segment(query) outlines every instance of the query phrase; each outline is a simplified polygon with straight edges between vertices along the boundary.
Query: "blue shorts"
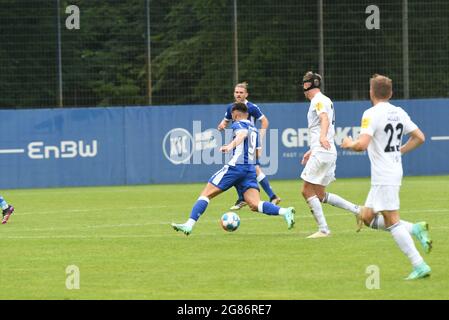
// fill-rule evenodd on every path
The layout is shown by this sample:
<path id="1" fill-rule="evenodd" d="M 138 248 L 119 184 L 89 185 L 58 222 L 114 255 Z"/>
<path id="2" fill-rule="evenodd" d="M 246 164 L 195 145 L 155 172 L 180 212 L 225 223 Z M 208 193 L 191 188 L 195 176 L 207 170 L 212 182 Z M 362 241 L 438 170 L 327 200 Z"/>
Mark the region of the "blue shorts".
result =
<path id="1" fill-rule="evenodd" d="M 238 191 L 242 194 L 251 188 L 255 189 L 260 190 L 258 184 L 256 177 L 256 174 L 254 166 L 244 166 L 246 165 L 238 166 L 232 166 L 226 165 L 214 174 L 208 181 L 210 183 L 220 189 L 225 191 L 234 186 L 236 187 Z"/>

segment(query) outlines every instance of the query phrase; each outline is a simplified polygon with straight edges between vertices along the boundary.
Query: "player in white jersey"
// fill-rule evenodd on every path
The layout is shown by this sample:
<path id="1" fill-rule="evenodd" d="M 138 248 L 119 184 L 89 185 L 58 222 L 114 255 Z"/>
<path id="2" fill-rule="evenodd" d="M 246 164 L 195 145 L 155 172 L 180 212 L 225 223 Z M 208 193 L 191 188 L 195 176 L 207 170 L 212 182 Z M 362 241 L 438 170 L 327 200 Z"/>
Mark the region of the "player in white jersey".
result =
<path id="1" fill-rule="evenodd" d="M 424 261 L 416 248 L 411 235 L 415 236 L 421 243 L 426 252 L 430 252 L 432 243 L 428 234 L 428 225 L 425 221 L 414 224 L 400 219 L 399 214 L 400 203 L 399 194 L 403 173 L 401 155 L 411 151 L 425 142 L 425 136 L 404 110 L 389 103 L 392 93 L 392 81 L 387 77 L 375 74 L 370 81 L 370 96 L 373 106 L 364 112 L 362 120 L 360 136 L 354 141 L 349 136 L 343 139 L 342 148 L 351 149 L 355 151 L 362 151 L 367 150 L 371 164 L 371 188 L 361 215 L 365 224 L 372 226 L 373 224 L 382 225 L 381 229 L 388 230 L 402 251 L 409 259 L 413 266 L 413 272 L 405 279 L 410 280 L 426 277 L 430 275 L 431 269 Z M 410 135 L 409 140 L 402 146 L 402 135 Z"/>
<path id="2" fill-rule="evenodd" d="M 303 79 L 303 89 L 305 95 L 311 102 L 307 116 L 310 140 L 310 150 L 305 153 L 301 162 L 305 167 L 301 175 L 303 182 L 302 195 L 307 202 L 320 230 L 313 234 L 307 238 L 320 238 L 330 236 L 330 231 L 325 218 L 321 202 L 330 204 L 337 207 L 350 211 L 359 219 L 361 208 L 335 194 L 326 192 L 325 188 L 335 179 L 335 174 L 337 154 L 334 141 L 335 131 L 334 127 L 335 121 L 335 111 L 331 100 L 321 92 L 320 87 L 322 79 L 320 75 L 310 71 L 306 73 Z"/>

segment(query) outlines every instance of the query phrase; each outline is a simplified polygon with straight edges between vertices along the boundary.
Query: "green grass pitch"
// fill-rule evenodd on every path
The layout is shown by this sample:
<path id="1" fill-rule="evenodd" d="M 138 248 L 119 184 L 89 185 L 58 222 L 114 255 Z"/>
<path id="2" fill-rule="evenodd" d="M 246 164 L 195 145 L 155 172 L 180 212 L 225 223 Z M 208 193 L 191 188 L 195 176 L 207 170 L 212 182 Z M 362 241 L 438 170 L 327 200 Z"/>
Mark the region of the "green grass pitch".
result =
<path id="1" fill-rule="evenodd" d="M 173 230 L 168 223 L 185 221 L 204 184 L 131 186 L 19 190 L 2 190 L 2 195 L 17 208 L 7 225 L 0 225 L 0 299 L 274 299 L 449 299 L 449 176 L 434 177 L 405 177 L 401 191 L 401 218 L 411 221 L 427 220 L 435 246 L 429 255 L 423 253 L 417 242 L 417 247 L 433 270 L 431 278 L 410 282 L 402 280 L 412 271 L 408 260 L 400 251 L 389 233 L 365 228 L 359 233 L 355 232 L 355 219 L 351 213 L 326 205 L 324 209 L 333 237 L 322 239 L 304 239 L 316 229 L 315 222 L 300 194 L 301 181 L 271 181 L 272 185 L 281 198 L 283 206 L 295 206 L 297 210 L 295 229 L 287 230 L 284 219 L 251 212 L 246 207 L 238 212 L 241 218 L 240 228 L 235 233 L 226 233 L 219 225 L 219 217 L 235 202 L 236 194 L 232 189 L 213 200 L 189 237 Z M 369 189 L 369 179 L 339 179 L 327 189 L 357 203 L 363 203 Z M 66 289 L 66 267 L 75 264 L 80 270 L 80 289 Z M 372 265 L 378 266 L 380 273 L 380 289 L 367 289 L 367 268 Z"/>

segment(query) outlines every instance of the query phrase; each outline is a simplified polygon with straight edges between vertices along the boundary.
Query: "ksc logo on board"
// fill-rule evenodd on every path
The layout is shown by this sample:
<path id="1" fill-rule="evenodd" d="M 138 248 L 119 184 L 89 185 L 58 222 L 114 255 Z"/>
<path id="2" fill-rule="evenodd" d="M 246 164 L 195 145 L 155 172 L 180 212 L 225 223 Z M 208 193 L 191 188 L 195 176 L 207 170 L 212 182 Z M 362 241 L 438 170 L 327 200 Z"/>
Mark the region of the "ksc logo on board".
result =
<path id="1" fill-rule="evenodd" d="M 194 151 L 193 144 L 193 138 L 191 134 L 185 129 L 181 128 L 176 128 L 169 131 L 165 136 L 162 143 L 164 156 L 171 162 L 175 165 L 188 162 L 192 156 Z"/>

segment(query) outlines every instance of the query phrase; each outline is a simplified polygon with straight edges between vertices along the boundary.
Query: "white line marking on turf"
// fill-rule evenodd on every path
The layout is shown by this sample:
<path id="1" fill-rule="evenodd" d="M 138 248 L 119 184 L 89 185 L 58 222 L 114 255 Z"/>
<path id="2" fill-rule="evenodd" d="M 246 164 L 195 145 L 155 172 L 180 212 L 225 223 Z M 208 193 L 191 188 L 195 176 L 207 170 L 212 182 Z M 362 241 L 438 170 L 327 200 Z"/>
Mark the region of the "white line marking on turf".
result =
<path id="1" fill-rule="evenodd" d="M 158 186 L 148 185 L 144 186 L 134 185 L 127 186 L 110 186 L 104 187 L 90 186 L 86 186 L 59 188 L 50 189 L 52 188 L 43 189 L 45 188 L 27 189 L 14 189 L 15 195 L 26 196 L 39 194 L 48 195 L 57 195 L 61 194 L 67 196 L 67 195 L 80 194 L 84 195 L 88 192 L 90 196 L 98 194 L 114 194 L 131 193 L 135 194 L 142 193 L 146 194 L 149 192 L 151 192 L 163 195 L 164 194 L 164 190 L 163 186 Z M 186 188 L 184 189 L 175 190 L 177 194 L 189 194 L 192 192 L 191 189 Z M 198 188 L 198 192 L 201 192 L 201 188 Z"/>
<path id="2" fill-rule="evenodd" d="M 167 221 L 163 222 L 160 221 L 156 222 L 152 222 L 129 224 L 116 224 L 94 225 L 80 226 L 57 228 L 59 227 L 43 228 L 22 228 L 19 230 L 14 230 L 23 232 L 24 231 L 28 232 L 33 231 L 61 231 L 72 230 L 70 231 L 92 229 L 111 228 L 136 227 L 140 227 L 153 225 L 160 225 L 169 226 L 172 222 Z M 213 224 L 218 224 L 218 217 L 215 219 L 201 219 L 202 223 Z M 262 217 L 253 217 L 251 218 L 245 218 L 244 221 L 261 220 Z"/>
<path id="3" fill-rule="evenodd" d="M 34 228 L 19 228 L 21 232 L 27 232 L 34 231 L 38 232 L 47 231 L 51 232 L 68 231 L 95 229 L 120 228 L 142 227 L 147 226 L 168 225 L 175 221 L 166 221 L 164 222 L 159 221 L 155 222 L 135 223 L 104 224 L 82 225 L 68 227 Z M 426 210 L 402 210 L 401 213 L 433 213 L 433 215 L 442 215 L 449 211 L 449 209 L 430 209 Z M 262 214 L 250 217 L 246 217 L 241 214 L 242 221 L 254 221 L 266 219 L 270 219 L 270 217 Z M 343 211 L 338 213 L 336 212 L 326 213 L 326 217 L 338 217 L 336 218 L 346 217 L 350 218 L 352 214 Z M 201 219 L 201 223 L 216 224 L 219 218 L 218 216 L 211 218 L 205 218 Z M 297 217 L 311 219 L 314 217 L 309 213 L 307 212 L 297 213 Z M 109 209 L 105 209 L 97 211 L 109 211 Z M 134 209 L 142 209 L 142 207 L 137 207 Z"/>
<path id="4" fill-rule="evenodd" d="M 81 213 L 92 212 L 115 211 L 138 210 L 156 209 L 172 207 L 180 206 L 182 205 L 160 205 L 158 206 L 151 206 L 133 207 L 129 207 L 121 208 L 123 207 L 105 208 L 101 208 L 95 209 L 97 208 L 82 209 L 60 210 L 39 211 L 35 211 L 27 212 L 29 211 L 21 212 L 15 212 L 15 215 L 27 215 L 46 214 L 50 214 L 73 213 Z"/>
<path id="5" fill-rule="evenodd" d="M 31 236 L 6 236 L 0 237 L 0 239 L 31 240 L 39 239 L 43 240 L 66 239 L 106 239 L 141 238 L 172 238 L 176 235 L 174 231 L 171 231 L 163 234 L 141 234 L 119 235 L 112 235 L 108 234 L 104 235 L 53 235 Z M 305 235 L 308 235 L 311 231 L 302 231 L 299 233 L 295 233 L 286 231 L 284 232 L 247 232 L 240 234 L 243 236 L 287 236 L 292 237 L 296 240 L 302 240 L 311 241 L 305 238 Z M 194 237 L 217 237 L 217 233 L 211 233 L 199 232 L 195 233 Z M 340 230 L 335 233 L 336 234 L 356 233 L 354 229 L 343 229 L 345 230 Z M 433 227 L 432 230 L 449 230 L 449 226 L 439 226 L 437 227 Z M 374 233 L 378 233 L 380 231 L 366 228 L 366 231 Z M 392 241 L 389 237 L 388 239 L 376 239 L 376 241 Z M 178 238 L 186 238 L 181 233 Z"/>
<path id="6" fill-rule="evenodd" d="M 174 204 L 170 205 L 166 205 L 133 207 L 120 208 L 116 207 L 110 208 L 97 208 L 81 209 L 59 210 L 37 211 L 16 211 L 15 216 L 29 215 L 50 214 L 75 213 L 103 212 L 107 211 L 140 210 L 156 209 L 169 208 L 184 207 L 186 204 Z M 423 212 L 421 213 L 430 212 L 448 212 L 449 209 L 445 209 L 435 209 L 413 210 L 407 210 L 409 209 L 400 210 L 401 213 L 414 213 Z M 330 214 L 326 214 L 326 216 L 341 216 L 348 215 L 348 213 L 344 213 L 342 210 L 342 213 Z M 305 215 L 310 216 L 309 211 Z M 445 201 L 448 199 L 441 199 Z"/>

